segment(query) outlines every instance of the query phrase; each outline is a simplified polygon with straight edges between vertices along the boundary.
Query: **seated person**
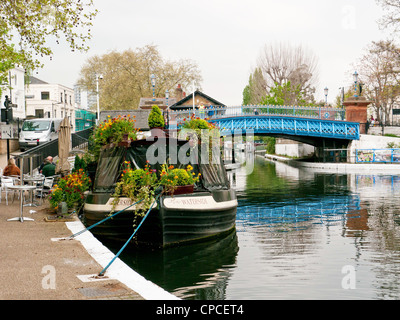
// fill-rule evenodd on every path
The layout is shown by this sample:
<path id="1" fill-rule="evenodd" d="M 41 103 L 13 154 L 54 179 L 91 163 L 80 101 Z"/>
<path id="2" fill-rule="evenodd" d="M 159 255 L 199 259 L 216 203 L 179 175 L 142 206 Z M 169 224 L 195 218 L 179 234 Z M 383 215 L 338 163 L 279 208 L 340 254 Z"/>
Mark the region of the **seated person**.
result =
<path id="1" fill-rule="evenodd" d="M 52 156 L 48 156 L 48 157 L 44 159 L 44 160 L 40 166 L 38 170 L 40 174 L 41 172 L 42 174 L 42 170 L 45 164 L 46 164 L 46 160 L 48 160 L 55 165 L 54 161 L 53 163 L 53 158 Z"/>
<path id="2" fill-rule="evenodd" d="M 46 177 L 52 176 L 56 174 L 55 173 L 56 165 L 51 162 L 47 157 L 44 162 L 44 165 L 42 169 L 42 174 Z"/>
<path id="3" fill-rule="evenodd" d="M 15 160 L 12 158 L 11 157 L 8 161 L 8 165 L 5 168 L 3 172 L 3 175 L 5 176 L 9 176 L 13 175 L 18 176 L 22 173 L 21 172 L 17 165 L 16 167 Z"/>

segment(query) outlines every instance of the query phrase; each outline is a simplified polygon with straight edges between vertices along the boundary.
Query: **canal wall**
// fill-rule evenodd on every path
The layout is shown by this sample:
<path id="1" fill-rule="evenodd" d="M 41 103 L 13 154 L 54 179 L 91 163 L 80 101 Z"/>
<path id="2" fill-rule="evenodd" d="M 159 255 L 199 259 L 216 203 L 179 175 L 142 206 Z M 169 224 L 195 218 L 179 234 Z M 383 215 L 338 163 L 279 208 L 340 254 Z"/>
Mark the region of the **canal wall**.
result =
<path id="1" fill-rule="evenodd" d="M 400 138 L 368 134 L 361 134 L 359 140 L 354 140 L 350 142 L 347 149 L 348 151 L 348 163 L 355 163 L 356 157 L 356 149 L 383 149 L 387 148 L 390 143 L 400 146 Z M 301 158 L 311 156 L 315 150 L 313 146 L 308 145 L 290 140 L 284 139 L 277 139 L 277 142 L 275 146 L 275 153 L 282 156 L 286 160 L 285 156 L 292 157 Z M 400 133 L 400 127 L 399 129 L 399 135 Z M 275 155 L 272 157 L 276 157 Z"/>
<path id="2" fill-rule="evenodd" d="M 277 154 L 284 155 L 292 157 L 297 157 L 297 158 L 310 156 L 315 153 L 315 149 L 313 146 L 303 143 L 292 140 L 280 138 L 276 139 L 275 149 L 275 153 Z"/>
<path id="3" fill-rule="evenodd" d="M 292 161 L 294 160 L 286 162 L 290 165 L 296 167 L 315 171 L 316 172 L 326 172 L 342 174 L 352 173 L 365 174 L 400 174 L 400 164 L 376 164 L 354 163 L 318 163 L 298 161 Z"/>
<path id="4" fill-rule="evenodd" d="M 400 164 L 389 164 L 381 163 L 383 164 L 375 163 L 371 164 L 365 163 L 333 163 L 311 162 L 290 159 L 286 157 L 282 156 L 272 155 L 267 154 L 263 157 L 266 159 L 272 161 L 282 162 L 296 168 L 301 168 L 305 170 L 310 170 L 316 172 L 324 172 L 344 174 L 350 173 L 369 174 L 400 174 Z"/>

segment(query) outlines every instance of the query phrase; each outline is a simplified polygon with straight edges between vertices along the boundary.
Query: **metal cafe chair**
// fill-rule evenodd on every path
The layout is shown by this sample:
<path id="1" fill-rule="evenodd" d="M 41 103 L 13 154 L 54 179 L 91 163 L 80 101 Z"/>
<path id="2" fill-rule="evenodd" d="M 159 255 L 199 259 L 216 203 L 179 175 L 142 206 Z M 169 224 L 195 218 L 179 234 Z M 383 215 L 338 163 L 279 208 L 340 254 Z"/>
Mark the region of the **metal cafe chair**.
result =
<path id="1" fill-rule="evenodd" d="M 12 192 L 13 194 L 13 202 L 14 200 L 15 196 L 15 192 L 13 189 L 12 191 L 7 188 L 11 186 L 18 185 L 20 181 L 20 180 L 18 177 L 14 176 L 7 176 L 1 175 L 0 191 L 5 193 L 6 205 L 8 205 L 8 196 L 9 192 Z M 1 195 L 0 197 L 0 204 L 1 202 Z"/>

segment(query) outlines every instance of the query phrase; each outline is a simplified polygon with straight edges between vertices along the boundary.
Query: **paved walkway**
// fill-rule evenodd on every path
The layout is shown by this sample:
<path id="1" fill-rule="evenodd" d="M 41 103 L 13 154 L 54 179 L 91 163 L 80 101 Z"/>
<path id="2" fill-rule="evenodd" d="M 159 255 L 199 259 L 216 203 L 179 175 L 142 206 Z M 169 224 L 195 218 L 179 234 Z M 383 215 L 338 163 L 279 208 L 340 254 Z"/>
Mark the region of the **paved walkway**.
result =
<path id="1" fill-rule="evenodd" d="M 0 299 L 7 300 L 53 299 L 61 300 L 70 299 L 74 300 L 97 299 L 143 299 L 140 295 L 117 280 L 112 280 L 83 282 L 77 275 L 89 275 L 98 273 L 103 269 L 89 254 L 79 241 L 75 240 L 67 241 L 54 241 L 54 238 L 61 238 L 71 235 L 71 231 L 67 227 L 66 222 L 46 222 L 45 218 L 50 215 L 46 205 L 39 207 L 24 207 L 24 216 L 34 218 L 34 221 L 6 221 L 10 218 L 19 216 L 19 200 L 15 199 L 14 203 L 5 204 L 4 194 L 0 206 Z M 35 210 L 35 213 L 30 213 L 30 210 Z"/>

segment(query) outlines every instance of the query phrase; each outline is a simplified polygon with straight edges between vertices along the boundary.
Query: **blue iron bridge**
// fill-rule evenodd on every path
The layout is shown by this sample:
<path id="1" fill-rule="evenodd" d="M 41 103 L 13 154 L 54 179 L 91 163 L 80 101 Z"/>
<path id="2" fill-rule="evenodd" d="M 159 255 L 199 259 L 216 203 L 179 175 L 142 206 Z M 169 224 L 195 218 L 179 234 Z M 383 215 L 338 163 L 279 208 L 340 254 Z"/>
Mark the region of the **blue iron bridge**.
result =
<path id="1" fill-rule="evenodd" d="M 317 146 L 328 140 L 340 141 L 359 140 L 360 135 L 359 122 L 349 122 L 344 120 L 345 114 L 344 109 L 336 108 L 312 107 L 284 106 L 248 105 L 246 106 L 227 107 L 225 106 L 214 106 L 201 109 L 193 109 L 189 108 L 185 110 L 173 111 L 169 111 L 170 128 L 180 127 L 185 120 L 193 116 L 206 119 L 218 126 L 223 136 L 240 134 L 245 135 L 247 131 L 251 130 L 256 135 L 268 135 L 287 138 Z"/>

